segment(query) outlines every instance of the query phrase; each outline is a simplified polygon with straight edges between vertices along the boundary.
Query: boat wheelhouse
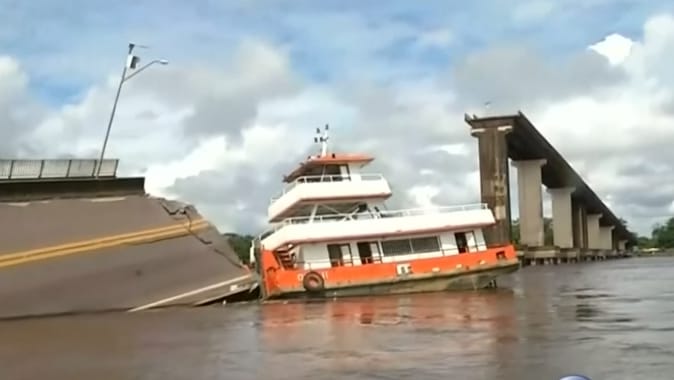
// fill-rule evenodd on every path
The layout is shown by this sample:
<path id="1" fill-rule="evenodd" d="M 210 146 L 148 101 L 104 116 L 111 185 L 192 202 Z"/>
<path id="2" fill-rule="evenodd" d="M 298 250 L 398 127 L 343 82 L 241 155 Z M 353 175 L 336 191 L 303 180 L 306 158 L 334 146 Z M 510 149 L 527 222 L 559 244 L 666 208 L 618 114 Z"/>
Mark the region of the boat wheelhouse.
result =
<path id="1" fill-rule="evenodd" d="M 315 140 L 321 144 L 321 154 L 309 157 L 284 179 L 286 186 L 281 195 L 271 200 L 268 210 L 268 219 L 273 228 L 256 240 L 251 248 L 251 259 L 260 273 L 263 298 L 275 298 L 305 296 L 330 297 L 484 288 L 491 285 L 497 276 L 515 271 L 519 265 L 513 245 L 486 247 L 482 229 L 495 223 L 491 210 L 484 203 L 445 207 L 387 210 L 385 202 L 393 193 L 384 175 L 366 171 L 373 158 L 362 154 L 338 154 L 328 152 L 328 127 Z"/>

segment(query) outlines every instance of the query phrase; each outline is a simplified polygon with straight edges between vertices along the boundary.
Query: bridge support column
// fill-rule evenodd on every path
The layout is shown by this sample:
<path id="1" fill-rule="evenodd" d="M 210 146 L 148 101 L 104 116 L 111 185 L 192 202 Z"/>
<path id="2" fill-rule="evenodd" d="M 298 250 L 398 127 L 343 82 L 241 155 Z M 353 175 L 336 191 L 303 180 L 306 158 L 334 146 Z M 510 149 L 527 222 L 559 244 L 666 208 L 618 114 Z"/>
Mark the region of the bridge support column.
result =
<path id="1" fill-rule="evenodd" d="M 585 208 L 581 203 L 574 202 L 573 206 L 574 222 L 574 246 L 583 250 L 589 249 L 588 248 L 587 217 L 587 213 Z"/>
<path id="2" fill-rule="evenodd" d="M 602 214 L 587 214 L 586 219 L 585 217 L 587 228 L 587 237 L 588 249 L 601 249 L 602 247 L 600 235 L 599 219 L 602 217 Z"/>
<path id="3" fill-rule="evenodd" d="M 470 134 L 478 139 L 481 196 L 482 202 L 487 204 L 494 214 L 496 223 L 492 226 L 484 229 L 484 235 L 488 247 L 511 243 L 511 222 L 509 184 L 509 175 L 508 154 L 506 136 L 513 128 L 509 124 L 496 127 L 484 128 L 473 128 Z"/>
<path id="4" fill-rule="evenodd" d="M 599 227 L 600 235 L 600 241 L 601 247 L 599 248 L 606 250 L 612 250 L 613 248 L 613 236 L 612 232 L 614 228 L 614 226 L 601 226 Z"/>
<path id="5" fill-rule="evenodd" d="M 624 252 L 626 250 L 626 246 L 627 240 L 618 240 L 618 247 L 617 247 L 619 251 Z"/>
<path id="6" fill-rule="evenodd" d="M 572 208 L 571 195 L 575 188 L 570 187 L 564 188 L 556 188 L 548 189 L 552 199 L 553 237 L 553 241 L 556 246 L 562 249 L 570 249 L 574 247 Z"/>
<path id="7" fill-rule="evenodd" d="M 544 245 L 544 228 L 542 204 L 542 195 L 541 168 L 546 162 L 545 158 L 535 160 L 526 160 L 513 162 L 518 170 L 518 190 L 520 230 L 520 239 L 521 243 L 531 247 L 540 247 Z"/>
<path id="8" fill-rule="evenodd" d="M 572 200 L 571 208 L 572 226 L 572 232 L 573 246 L 576 248 L 582 248 L 582 233 L 580 227 L 583 224 L 580 220 L 580 210 L 579 206 L 576 201 Z"/>

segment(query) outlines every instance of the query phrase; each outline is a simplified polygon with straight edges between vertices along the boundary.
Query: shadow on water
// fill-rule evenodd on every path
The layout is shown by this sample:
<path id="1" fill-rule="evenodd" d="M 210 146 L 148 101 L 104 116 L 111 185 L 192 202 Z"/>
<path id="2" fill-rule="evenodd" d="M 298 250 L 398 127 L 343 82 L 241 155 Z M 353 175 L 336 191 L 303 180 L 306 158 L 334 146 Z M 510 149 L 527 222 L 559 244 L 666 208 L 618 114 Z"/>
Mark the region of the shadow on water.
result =
<path id="1" fill-rule="evenodd" d="M 503 289 L 481 292 L 444 293 L 345 299 L 333 301 L 304 303 L 300 302 L 214 306 L 193 310 L 170 310 L 125 314 L 108 314 L 0 322 L 0 358 L 2 379 L 224 379 L 405 379 L 436 379 L 440 378 L 525 380 L 556 379 L 569 372 L 584 373 L 595 379 L 671 379 L 671 340 L 674 329 L 674 292 L 669 286 L 674 259 L 668 257 L 655 265 L 646 258 L 594 264 L 526 268 L 501 283 Z"/>

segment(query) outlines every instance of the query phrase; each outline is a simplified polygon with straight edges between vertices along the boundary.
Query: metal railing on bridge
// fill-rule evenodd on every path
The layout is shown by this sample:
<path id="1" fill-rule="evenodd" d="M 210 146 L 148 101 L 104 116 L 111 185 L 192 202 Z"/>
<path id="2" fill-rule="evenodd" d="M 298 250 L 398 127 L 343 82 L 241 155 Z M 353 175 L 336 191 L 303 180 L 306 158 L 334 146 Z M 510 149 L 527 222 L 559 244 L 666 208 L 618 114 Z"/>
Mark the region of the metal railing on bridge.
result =
<path id="1" fill-rule="evenodd" d="M 93 159 L 51 159 L 37 160 L 15 159 L 0 159 L 0 181 L 7 180 L 32 179 L 89 178 L 96 177 L 99 160 Z M 119 161 L 118 159 L 104 159 L 101 163 L 100 172 L 97 176 L 106 178 L 115 177 Z"/>

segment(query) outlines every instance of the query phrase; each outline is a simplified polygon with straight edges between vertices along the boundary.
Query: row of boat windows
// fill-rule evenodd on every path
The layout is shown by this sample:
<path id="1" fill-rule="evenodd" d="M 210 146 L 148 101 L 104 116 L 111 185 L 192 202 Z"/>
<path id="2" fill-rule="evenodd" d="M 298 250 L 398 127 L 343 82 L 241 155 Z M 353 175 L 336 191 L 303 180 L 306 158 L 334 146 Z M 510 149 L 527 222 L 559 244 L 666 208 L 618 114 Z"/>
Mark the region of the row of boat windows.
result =
<path id="1" fill-rule="evenodd" d="M 357 253 L 355 256 L 350 244 L 327 244 L 330 261 L 333 267 L 353 263 L 355 257 L 359 258 L 362 264 L 381 262 L 381 256 L 395 256 L 436 252 L 441 251 L 440 237 L 436 236 L 426 236 L 428 237 L 409 238 L 392 240 L 360 242 L 356 243 Z M 470 232 L 458 232 L 454 234 L 459 253 L 464 253 L 470 250 L 468 244 L 467 234 L 474 234 L 471 230 Z"/>
<path id="2" fill-rule="evenodd" d="M 440 242 L 438 236 L 431 236 L 433 237 L 428 237 L 409 239 L 391 240 L 381 241 L 382 251 L 385 256 L 391 256 L 408 254 L 433 252 L 440 251 Z"/>

